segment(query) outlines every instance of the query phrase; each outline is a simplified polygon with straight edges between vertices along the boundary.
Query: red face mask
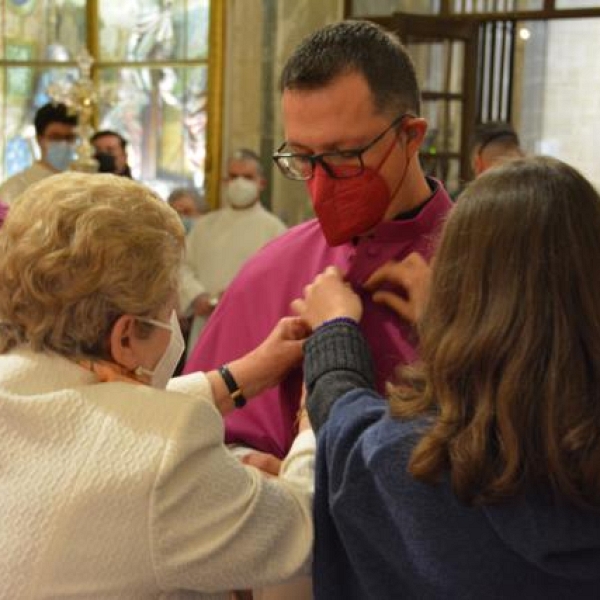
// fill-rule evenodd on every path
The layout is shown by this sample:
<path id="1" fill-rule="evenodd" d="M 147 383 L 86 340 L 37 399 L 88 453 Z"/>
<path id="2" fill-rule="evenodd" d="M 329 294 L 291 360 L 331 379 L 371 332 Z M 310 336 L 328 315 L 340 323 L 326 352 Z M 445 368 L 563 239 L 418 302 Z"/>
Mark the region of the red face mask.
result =
<path id="1" fill-rule="evenodd" d="M 397 142 L 395 140 L 376 169 L 364 166 L 364 171 L 359 176 L 342 179 L 331 178 L 320 165 L 316 166 L 313 177 L 307 183 L 313 206 L 328 245 L 337 246 L 349 241 L 354 237 L 367 232 L 381 221 L 391 201 L 391 194 L 387 184 L 379 172 Z"/>

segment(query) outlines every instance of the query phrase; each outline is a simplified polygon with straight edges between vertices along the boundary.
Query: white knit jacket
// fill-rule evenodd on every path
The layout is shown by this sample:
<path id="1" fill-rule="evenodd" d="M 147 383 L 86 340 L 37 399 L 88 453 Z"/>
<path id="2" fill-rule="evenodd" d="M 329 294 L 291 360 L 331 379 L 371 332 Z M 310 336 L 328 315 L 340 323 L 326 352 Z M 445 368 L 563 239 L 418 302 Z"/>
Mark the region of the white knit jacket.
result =
<path id="1" fill-rule="evenodd" d="M 250 588 L 285 579 L 307 568 L 313 539 L 311 509 L 315 443 L 311 433 L 298 437 L 279 479 L 267 479 L 253 468 L 242 466 L 223 445 L 223 422 L 212 402 L 210 386 L 203 373 L 173 379 L 169 387 L 182 391 L 161 391 L 143 385 L 97 382 L 95 375 L 63 357 L 43 354 L 20 348 L 0 358 L 0 599 L 68 598 L 127 599 L 226 597 L 226 590 Z"/>

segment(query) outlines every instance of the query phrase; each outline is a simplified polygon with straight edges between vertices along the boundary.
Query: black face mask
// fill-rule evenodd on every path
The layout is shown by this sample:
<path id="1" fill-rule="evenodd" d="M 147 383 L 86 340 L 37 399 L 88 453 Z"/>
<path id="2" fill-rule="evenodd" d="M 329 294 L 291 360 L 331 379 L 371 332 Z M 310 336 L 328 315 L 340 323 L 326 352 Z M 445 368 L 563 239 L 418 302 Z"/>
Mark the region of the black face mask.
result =
<path id="1" fill-rule="evenodd" d="M 95 156 L 99 163 L 99 173 L 109 173 L 116 174 L 116 164 L 115 157 L 109 154 L 105 153 L 97 153 Z"/>

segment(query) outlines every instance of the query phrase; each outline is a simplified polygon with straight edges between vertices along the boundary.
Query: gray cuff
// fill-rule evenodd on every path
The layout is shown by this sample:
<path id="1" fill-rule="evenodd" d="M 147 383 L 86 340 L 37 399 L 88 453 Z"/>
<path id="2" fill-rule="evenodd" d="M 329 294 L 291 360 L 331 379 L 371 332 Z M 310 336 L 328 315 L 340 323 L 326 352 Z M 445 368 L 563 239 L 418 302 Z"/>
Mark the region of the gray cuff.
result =
<path id="1" fill-rule="evenodd" d="M 324 326 L 315 331 L 305 344 L 304 349 L 304 373 L 306 384 L 310 391 L 318 378 L 332 371 L 353 371 L 364 377 L 369 384 L 374 387 L 374 371 L 369 347 L 358 327 L 348 323 L 339 322 Z"/>

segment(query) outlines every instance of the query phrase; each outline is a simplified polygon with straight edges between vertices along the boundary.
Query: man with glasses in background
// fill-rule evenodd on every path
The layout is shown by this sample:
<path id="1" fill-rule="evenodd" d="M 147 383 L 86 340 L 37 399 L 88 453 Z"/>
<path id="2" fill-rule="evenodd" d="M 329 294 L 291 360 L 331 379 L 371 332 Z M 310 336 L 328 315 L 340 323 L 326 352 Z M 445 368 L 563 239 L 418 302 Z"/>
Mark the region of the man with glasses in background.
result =
<path id="1" fill-rule="evenodd" d="M 75 154 L 77 117 L 69 113 L 67 107 L 60 103 L 49 103 L 39 108 L 35 115 L 34 122 L 37 143 L 40 149 L 40 158 L 29 167 L 6 180 L 0 187 L 0 200 L 9 204 L 32 184 L 55 173 L 64 171 L 70 166 Z"/>
<path id="2" fill-rule="evenodd" d="M 420 95 L 413 64 L 397 39 L 374 24 L 349 20 L 322 28 L 304 40 L 286 63 L 281 79 L 285 140 L 273 157 L 284 176 L 306 183 L 317 218 L 297 226 L 262 249 L 243 268 L 222 299 L 186 365 L 186 372 L 212 368 L 243 354 L 263 339 L 279 317 L 290 313 L 290 302 L 303 295 L 303 288 L 328 265 L 338 265 L 364 302 L 364 315 L 360 324 L 374 352 L 378 389 L 382 391 L 398 365 L 415 360 L 416 333 L 410 324 L 400 324 L 392 310 L 374 300 L 363 284 L 374 271 L 389 260 L 401 260 L 416 251 L 428 260 L 441 222 L 452 204 L 440 183 L 424 176 L 417 155 L 428 125 L 419 115 Z M 298 368 L 279 387 L 226 418 L 226 441 L 263 451 L 246 461 L 276 472 L 278 459 L 285 456 L 293 440 L 301 394 L 302 374 Z"/>

